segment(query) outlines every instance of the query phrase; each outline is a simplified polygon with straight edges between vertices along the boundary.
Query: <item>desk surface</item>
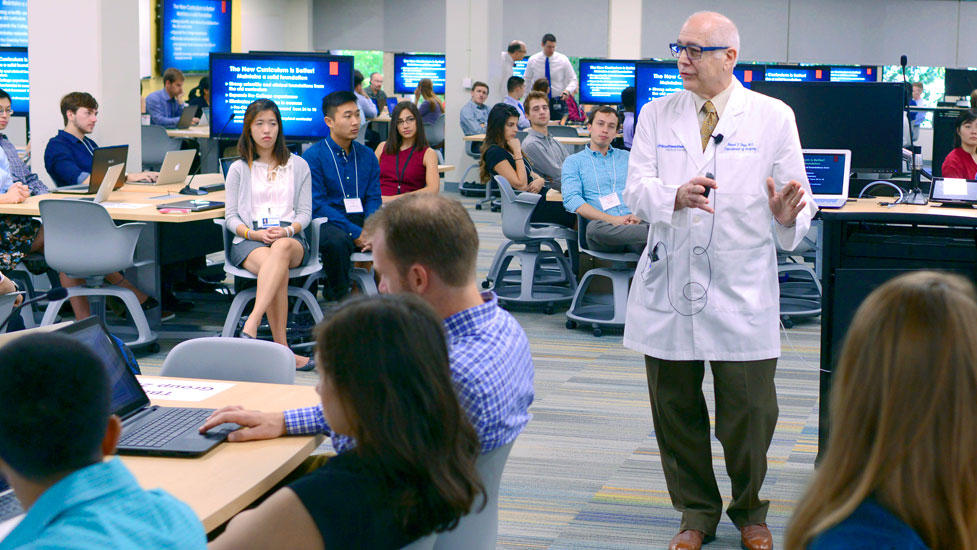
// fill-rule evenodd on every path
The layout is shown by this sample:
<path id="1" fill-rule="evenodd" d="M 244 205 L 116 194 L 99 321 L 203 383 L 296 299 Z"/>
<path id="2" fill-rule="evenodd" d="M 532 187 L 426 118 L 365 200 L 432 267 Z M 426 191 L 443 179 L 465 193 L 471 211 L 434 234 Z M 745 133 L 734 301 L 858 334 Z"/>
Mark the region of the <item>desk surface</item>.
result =
<path id="1" fill-rule="evenodd" d="M 208 200 L 224 201 L 225 195 L 224 191 L 213 192 L 199 196 L 178 195 L 178 191 L 182 188 L 183 184 L 154 185 L 153 186 L 127 184 L 110 195 L 109 202 L 146 205 L 138 208 L 107 207 L 110 216 L 116 220 L 177 223 L 219 218 L 224 216 L 224 208 L 184 214 L 161 214 L 155 209 L 155 204 L 180 201 L 194 198 Z M 0 204 L 0 214 L 12 214 L 32 216 L 40 215 L 38 206 L 39 200 L 54 199 L 69 199 L 93 196 L 49 193 L 28 198 L 25 202 L 17 204 Z M 223 182 L 223 176 L 219 174 L 200 174 L 193 179 L 193 187 L 203 185 Z"/>
<path id="2" fill-rule="evenodd" d="M 374 118 L 369 120 L 369 122 L 386 123 L 392 122 L 389 113 L 385 112 L 381 114 Z"/>
<path id="3" fill-rule="evenodd" d="M 200 126 L 194 126 L 184 129 L 167 129 L 166 131 L 169 137 L 173 138 L 196 139 L 210 138 L 210 127 L 206 125 L 202 125 Z"/>
<path id="4" fill-rule="evenodd" d="M 850 200 L 842 209 L 820 209 L 821 217 L 828 219 L 844 219 L 848 218 L 869 221 L 876 219 L 883 219 L 889 220 L 903 216 L 913 218 L 920 223 L 925 223 L 925 218 L 931 216 L 936 220 L 946 220 L 946 218 L 956 218 L 965 220 L 967 225 L 977 224 L 977 209 L 971 208 L 959 208 L 939 206 L 934 203 L 927 205 L 916 205 L 902 204 L 890 207 L 878 205 L 879 202 L 893 200 L 889 197 L 868 199 L 867 198 Z"/>
<path id="5" fill-rule="evenodd" d="M 223 443 L 204 456 L 198 458 L 122 457 L 124 463 L 136 477 L 144 489 L 162 488 L 189 505 L 200 518 L 208 532 L 222 524 L 249 505 L 279 482 L 313 452 L 322 440 L 321 436 L 298 436 L 242 443 Z M 321 401 L 312 386 L 283 385 L 236 382 L 234 386 L 203 401 L 189 402 L 154 400 L 152 404 L 206 408 L 218 408 L 228 405 L 241 405 L 246 408 L 273 411 L 315 405 Z M 150 379 L 159 379 L 155 377 L 140 377 Z"/>
<path id="6" fill-rule="evenodd" d="M 559 142 L 567 145 L 580 146 L 589 144 L 591 138 L 587 137 L 575 137 L 555 136 L 554 139 Z M 483 142 L 485 138 L 485 134 L 473 134 L 475 135 L 464 136 L 463 141 Z"/>

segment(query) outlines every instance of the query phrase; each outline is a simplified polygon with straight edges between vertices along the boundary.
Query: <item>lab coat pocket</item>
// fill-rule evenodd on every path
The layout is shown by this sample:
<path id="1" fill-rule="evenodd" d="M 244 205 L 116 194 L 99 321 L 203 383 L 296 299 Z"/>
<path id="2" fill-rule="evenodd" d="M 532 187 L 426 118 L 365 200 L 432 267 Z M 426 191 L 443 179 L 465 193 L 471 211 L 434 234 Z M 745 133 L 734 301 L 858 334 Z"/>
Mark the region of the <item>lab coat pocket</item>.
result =
<path id="1" fill-rule="evenodd" d="M 714 267 L 712 274 L 713 280 L 709 290 L 709 305 L 717 311 L 730 312 L 758 311 L 766 309 L 777 303 L 777 297 L 770 287 L 776 287 L 775 270 L 775 258 L 769 245 L 754 248 L 735 250 L 718 250 L 709 254 L 713 256 Z"/>
<path id="2" fill-rule="evenodd" d="M 668 304 L 667 297 L 667 282 L 669 277 L 666 271 L 669 267 L 666 263 L 667 259 L 660 246 L 659 260 L 653 262 L 650 257 L 653 251 L 649 250 L 641 256 L 636 269 L 636 276 L 632 284 L 631 299 L 637 302 L 642 309 L 660 312 L 672 312 L 671 308 Z"/>
<path id="3" fill-rule="evenodd" d="M 731 251 L 736 250 L 747 250 L 767 245 L 772 241 L 770 226 L 771 216 L 767 197 L 765 193 L 739 193 L 724 192 L 716 194 L 713 199 L 716 212 L 715 227 L 715 237 L 709 250 Z"/>

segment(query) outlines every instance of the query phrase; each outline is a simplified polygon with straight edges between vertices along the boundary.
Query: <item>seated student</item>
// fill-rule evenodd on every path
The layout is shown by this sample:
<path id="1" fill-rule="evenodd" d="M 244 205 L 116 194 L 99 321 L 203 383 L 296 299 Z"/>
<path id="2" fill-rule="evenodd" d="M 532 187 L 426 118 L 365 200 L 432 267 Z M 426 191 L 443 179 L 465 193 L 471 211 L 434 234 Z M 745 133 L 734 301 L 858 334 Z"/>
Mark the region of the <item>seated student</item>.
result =
<path id="1" fill-rule="evenodd" d="M 942 165 L 942 178 L 959 178 L 971 180 L 977 179 L 977 110 L 972 109 L 960 113 L 955 124 L 956 132 L 954 138 L 954 148 L 946 157 Z"/>
<path id="2" fill-rule="evenodd" d="M 830 434 L 827 450 L 793 516 L 785 536 L 785 548 L 815 550 L 869 548 L 900 550 L 948 549 L 973 550 L 977 547 L 977 440 L 972 436 L 977 430 L 977 336 L 977 296 L 972 282 L 956 274 L 919 271 L 895 277 L 872 292 L 862 303 L 851 322 L 833 380 L 830 403 Z"/>
<path id="3" fill-rule="evenodd" d="M 466 136 L 480 134 L 484 133 L 488 115 L 489 109 L 485 104 L 489 91 L 488 85 L 482 82 L 476 82 L 472 85 L 471 96 L 471 100 L 462 108 L 460 116 L 460 121 L 463 132 Z"/>
<path id="4" fill-rule="evenodd" d="M 58 187 L 81 183 L 87 185 L 92 168 L 93 152 L 99 146 L 88 135 L 94 131 L 98 113 L 98 103 L 90 94 L 83 92 L 72 92 L 62 98 L 60 106 L 65 128 L 49 140 L 44 155 L 45 168 Z M 133 291 L 145 311 L 159 306 L 158 301 L 143 292 L 124 279 L 121 273 L 111 273 L 105 279 L 108 283 L 125 287 Z M 89 303 L 86 297 L 76 296 L 69 299 L 76 319 L 83 319 L 90 315 Z M 158 176 L 157 172 L 127 173 L 127 181 L 151 180 L 155 181 Z M 61 273 L 61 283 L 65 288 L 83 284 L 84 279 L 72 279 Z M 163 311 L 160 316 L 164 320 L 173 319 L 174 313 L 167 311 Z"/>
<path id="5" fill-rule="evenodd" d="M 408 293 L 418 295 L 431 305 L 442 319 L 448 341 L 452 381 L 461 403 L 478 434 L 483 454 L 513 443 L 530 420 L 529 408 L 534 398 L 534 369 L 527 337 L 517 321 L 499 306 L 492 292 L 481 293 L 475 279 L 479 242 L 478 231 L 461 202 L 439 195 L 413 194 L 384 206 L 369 222 L 368 227 L 374 251 L 374 267 L 380 278 L 378 288 L 381 293 Z M 340 454 L 353 448 L 355 441 L 333 431 L 324 416 L 322 406 L 316 406 L 280 412 L 245 411 L 238 407 L 226 407 L 214 413 L 200 429 L 206 431 L 222 422 L 235 422 L 250 429 L 231 432 L 228 441 L 243 441 L 274 438 L 288 434 L 333 434 L 333 446 Z"/>
<path id="6" fill-rule="evenodd" d="M 633 215 L 622 199 L 627 180 L 629 152 L 610 147 L 610 142 L 616 136 L 619 118 L 616 110 L 607 106 L 601 106 L 591 112 L 588 127 L 590 134 L 590 143 L 587 148 L 568 157 L 562 168 L 563 180 L 563 204 L 568 212 L 574 212 L 589 220 L 586 230 L 587 247 L 596 251 L 641 253 L 646 245 L 649 224 Z"/>
<path id="7" fill-rule="evenodd" d="M 376 72 L 370 74 L 369 86 L 364 89 L 365 95 L 372 100 L 379 111 L 383 112 L 387 110 L 387 95 L 382 89 L 383 77 L 382 73 Z"/>
<path id="8" fill-rule="evenodd" d="M 317 332 L 320 381 L 317 387 L 325 417 L 335 432 L 357 438 L 357 448 L 328 460 L 323 466 L 277 491 L 255 509 L 240 513 L 211 545 L 211 549 L 348 548 L 398 549 L 428 534 L 452 529 L 472 508 L 477 495 L 485 491 L 475 467 L 480 443 L 453 390 L 444 331 L 432 308 L 416 296 L 399 295 L 358 298 L 345 304 Z M 377 414 L 382 411 L 398 411 L 392 415 Z"/>
<path id="9" fill-rule="evenodd" d="M 27 254 L 43 251 L 43 226 L 31 216 L 7 215 L 0 215 L 0 270 L 9 271 L 15 268 Z M 21 159 L 16 148 L 4 134 L 0 133 L 0 145 L 4 154 L 0 156 L 0 203 L 14 204 L 21 203 L 29 197 L 46 193 L 50 191 Z M 0 88 L 0 132 L 4 131 L 9 123 L 13 112 L 11 108 L 11 96 Z"/>
<path id="10" fill-rule="evenodd" d="M 187 104 L 199 107 L 198 113 L 205 109 L 210 108 L 211 89 L 209 76 L 203 76 L 200 80 L 197 86 L 190 91 L 188 95 L 188 100 Z"/>
<path id="11" fill-rule="evenodd" d="M 150 117 L 151 124 L 172 128 L 176 126 L 182 115 L 184 108 L 182 101 L 184 74 L 178 69 L 172 67 L 165 70 L 163 75 L 164 83 L 164 88 L 151 93 L 146 98 L 146 107 Z M 196 116 L 192 121 L 195 126 L 200 120 Z"/>
<path id="12" fill-rule="evenodd" d="M 624 148 L 630 152 L 635 131 L 636 91 L 636 87 L 630 86 L 624 89 L 621 94 L 622 100 L 622 104 L 624 111 L 622 128 Z"/>
<path id="13" fill-rule="evenodd" d="M 390 133 L 387 141 L 380 143 L 375 152 L 380 166 L 380 184 L 383 203 L 397 199 L 412 193 L 430 193 L 437 194 L 440 190 L 440 177 L 438 171 L 438 158 L 434 150 L 428 146 L 418 108 L 412 102 L 404 101 L 397 104 L 391 116 L 391 124 L 395 126 L 396 131 Z"/>
<path id="14" fill-rule="evenodd" d="M 361 126 L 366 124 L 370 120 L 376 118 L 378 113 L 378 107 L 370 98 L 365 95 L 363 87 L 364 75 L 359 71 L 354 69 L 354 87 L 353 92 L 357 97 L 357 101 L 360 111 Z"/>
<path id="15" fill-rule="evenodd" d="M 426 124 L 431 124 L 435 123 L 444 111 L 444 104 L 433 91 L 433 82 L 428 78 L 423 78 L 418 83 L 415 93 L 414 103 L 419 105 L 422 122 Z"/>
<path id="16" fill-rule="evenodd" d="M 11 485 L 27 514 L 0 544 L 3 549 L 65 548 L 88 550 L 135 548 L 151 550 L 206 549 L 206 537 L 203 527 L 191 508 L 160 489 L 144 490 L 118 457 L 105 462 L 103 457 L 113 454 L 121 432 L 121 420 L 110 413 L 111 383 L 106 369 L 94 351 L 79 341 L 58 333 L 24 335 L 0 348 L 0 395 L 4 395 L 0 415 L 0 473 Z"/>
<path id="17" fill-rule="evenodd" d="M 549 90 L 550 89 L 549 82 L 546 78 L 538 78 L 532 85 L 531 92 L 540 92 L 547 96 L 548 96 Z"/>
<path id="18" fill-rule="evenodd" d="M 360 126 L 360 116 L 356 96 L 350 91 L 336 91 L 324 97 L 322 104 L 324 120 L 331 134 L 308 149 L 303 156 L 310 168 L 312 179 L 312 218 L 327 217 L 329 222 L 321 227 L 320 249 L 324 271 L 327 279 L 323 294 L 326 299 L 342 299 L 349 291 L 350 255 L 356 250 L 369 246 L 361 234 L 365 220 L 381 206 L 378 162 L 373 152 L 360 143 L 354 141 Z"/>
<path id="19" fill-rule="evenodd" d="M 549 106 L 549 100 L 544 92 L 533 91 L 528 94 L 524 102 L 524 109 L 528 114 L 531 126 L 521 145 L 526 159 L 529 163 L 533 171 L 543 176 L 548 186 L 558 191 L 561 189 L 562 166 L 569 154 L 564 146 L 549 135 L 548 128 L 550 119 Z"/>
<path id="20" fill-rule="evenodd" d="M 517 130 L 523 130 L 527 128 L 531 125 L 526 116 L 525 110 L 521 100 L 524 94 L 525 82 L 521 77 L 515 76 L 511 76 L 507 84 L 507 94 L 503 99 L 502 103 L 511 106 L 516 110 L 518 115 L 517 124 Z"/>
<path id="21" fill-rule="evenodd" d="M 244 114 L 242 134 L 237 145 L 240 158 L 231 165 L 226 182 L 226 228 L 235 234 L 227 262 L 257 275 L 257 292 L 253 308 L 241 331 L 241 337 L 255 339 L 263 316 L 267 314 L 270 329 L 275 342 L 287 347 L 286 328 L 288 313 L 288 269 L 299 266 L 308 259 L 309 247 L 302 232 L 311 223 L 311 177 L 308 165 L 301 157 L 291 154 L 286 147 L 278 107 L 272 100 L 260 99 L 250 104 Z M 298 370 L 311 370 L 315 366 L 308 358 L 295 355 Z"/>
<path id="22" fill-rule="evenodd" d="M 79 184 L 87 184 L 92 167 L 93 152 L 99 146 L 88 135 L 94 131 L 98 114 L 98 104 L 94 97 L 84 92 L 72 92 L 61 98 L 60 107 L 65 127 L 50 139 L 44 152 L 45 169 L 58 187 Z M 127 173 L 127 181 L 139 181 L 144 180 L 155 181 L 158 176 L 157 172 Z"/>
<path id="23" fill-rule="evenodd" d="M 516 136 L 519 113 L 509 105 L 502 103 L 495 105 L 490 112 L 479 163 L 480 171 L 480 181 L 485 184 L 496 175 L 504 177 L 515 190 L 534 193 L 542 195 L 535 208 L 530 220 L 533 223 L 554 223 L 571 227 L 575 226 L 576 218 L 564 210 L 559 202 L 545 200 L 548 188 L 544 179 L 538 174 L 532 171 L 524 157 L 519 139 Z"/>

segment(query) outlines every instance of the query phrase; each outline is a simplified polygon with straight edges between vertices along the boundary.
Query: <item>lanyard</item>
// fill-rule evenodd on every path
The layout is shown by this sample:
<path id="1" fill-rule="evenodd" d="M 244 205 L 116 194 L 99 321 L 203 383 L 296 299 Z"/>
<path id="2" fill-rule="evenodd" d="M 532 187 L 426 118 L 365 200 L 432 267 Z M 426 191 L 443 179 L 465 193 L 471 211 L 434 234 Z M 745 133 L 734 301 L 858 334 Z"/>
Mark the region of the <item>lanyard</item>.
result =
<path id="1" fill-rule="evenodd" d="M 601 190 L 598 173 L 596 169 L 596 165 L 593 159 L 593 150 L 589 155 L 592 165 L 598 190 L 598 196 L 600 197 L 604 196 Z M 614 172 L 614 178 L 612 181 L 612 192 L 616 192 L 614 186 L 616 183 L 616 165 L 612 159 L 613 174 Z M 607 156 L 611 154 L 609 149 L 608 151 Z"/>
<path id="2" fill-rule="evenodd" d="M 94 147 L 91 146 L 83 137 L 82 142 L 84 146 L 85 146 L 87 151 L 93 156 L 94 152 Z"/>
<path id="3" fill-rule="evenodd" d="M 338 166 L 338 162 L 335 154 L 331 147 L 327 143 L 327 148 L 329 149 L 332 156 L 343 194 L 344 198 L 348 198 L 345 189 L 342 179 L 342 175 L 339 170 Z M 356 160 L 356 153 L 355 146 L 351 145 L 354 167 L 354 173 L 356 189 L 356 197 L 359 198 L 358 183 L 358 168 Z"/>
<path id="4" fill-rule="evenodd" d="M 413 153 L 415 148 L 413 146 L 409 149 L 409 153 L 403 167 L 403 171 L 401 171 L 399 160 L 401 151 L 399 150 L 395 160 L 396 164 L 396 172 L 398 176 L 398 194 L 401 194 L 401 186 L 404 182 L 404 177 Z"/>

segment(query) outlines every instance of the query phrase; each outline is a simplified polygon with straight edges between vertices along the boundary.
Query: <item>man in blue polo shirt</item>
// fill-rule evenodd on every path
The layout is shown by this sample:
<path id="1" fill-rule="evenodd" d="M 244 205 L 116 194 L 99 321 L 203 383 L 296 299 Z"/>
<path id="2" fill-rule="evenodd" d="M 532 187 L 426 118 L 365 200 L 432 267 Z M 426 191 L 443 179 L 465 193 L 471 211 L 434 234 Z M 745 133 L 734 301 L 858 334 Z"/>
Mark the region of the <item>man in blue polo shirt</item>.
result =
<path id="1" fill-rule="evenodd" d="M 0 474 L 7 480 L 28 513 L 0 544 L 0 549 L 67 548 L 78 550 L 103 550 L 120 548 L 205 550 L 207 535 L 191 508 L 160 489 L 144 490 L 119 458 L 104 462 L 104 456 L 113 454 L 122 429 L 120 419 L 111 413 L 111 386 L 108 373 L 97 354 L 81 342 L 59 333 L 25 335 L 0 349 L 0 395 L 4 395 L 0 415 Z"/>
<path id="2" fill-rule="evenodd" d="M 89 136 L 94 130 L 98 114 L 98 104 L 94 97 L 84 92 L 73 92 L 66 95 L 61 99 L 60 106 L 65 128 L 50 139 L 44 152 L 44 160 L 45 168 L 58 187 L 87 183 L 91 171 L 94 151 L 98 146 Z M 127 173 L 127 181 L 156 181 L 158 172 Z"/>
<path id="3" fill-rule="evenodd" d="M 146 98 L 146 110 L 150 116 L 151 124 L 172 128 L 176 127 L 183 113 L 184 107 L 182 100 L 184 76 L 180 70 L 175 68 L 168 68 L 163 73 L 164 88 L 151 93 Z M 200 121 L 196 116 L 192 121 L 192 125 L 196 125 Z"/>
<path id="4" fill-rule="evenodd" d="M 327 281 L 322 295 L 327 299 L 340 299 L 349 292 L 350 254 L 367 245 L 361 234 L 364 223 L 381 205 L 378 161 L 373 151 L 355 140 L 361 124 L 357 96 L 350 91 L 336 91 L 324 97 L 322 104 L 324 120 L 330 131 L 329 136 L 309 148 L 303 156 L 310 168 L 312 179 L 313 218 L 328 217 L 328 223 L 322 226 L 320 237 L 320 250 Z"/>

